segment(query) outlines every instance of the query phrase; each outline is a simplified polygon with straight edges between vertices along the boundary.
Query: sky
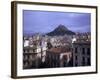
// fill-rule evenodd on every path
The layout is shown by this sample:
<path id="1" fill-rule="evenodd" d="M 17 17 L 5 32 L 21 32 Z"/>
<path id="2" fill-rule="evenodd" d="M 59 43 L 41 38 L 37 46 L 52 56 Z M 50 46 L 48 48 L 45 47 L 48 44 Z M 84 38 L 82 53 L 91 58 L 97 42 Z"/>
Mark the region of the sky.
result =
<path id="1" fill-rule="evenodd" d="M 61 24 L 66 26 L 69 30 L 76 32 L 90 32 L 91 22 L 90 23 L 91 19 L 91 15 L 90 13 L 86 13 L 70 12 L 60 12 L 44 11 L 37 11 L 27 10 L 23 10 L 23 32 L 28 34 L 29 33 L 39 33 L 37 32 L 42 33 L 47 33 L 52 31 Z"/>

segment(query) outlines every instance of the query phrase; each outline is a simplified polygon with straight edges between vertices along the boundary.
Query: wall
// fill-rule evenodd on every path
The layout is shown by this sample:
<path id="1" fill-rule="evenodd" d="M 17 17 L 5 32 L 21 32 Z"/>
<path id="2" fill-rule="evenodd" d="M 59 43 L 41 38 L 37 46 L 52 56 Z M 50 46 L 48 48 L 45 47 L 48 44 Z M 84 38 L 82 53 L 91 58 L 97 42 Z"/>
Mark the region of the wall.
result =
<path id="1" fill-rule="evenodd" d="M 11 0 L 0 0 L 0 80 L 15 80 L 10 78 L 11 64 L 11 47 L 10 49 L 11 45 L 11 11 L 10 13 L 11 7 L 10 9 L 11 5 Z M 99 68 L 99 73 L 97 74 L 80 75 L 68 76 L 52 77 L 38 78 L 34 78 L 34 80 L 56 80 L 54 79 L 59 80 L 69 80 L 67 79 L 74 80 L 100 80 L 100 70 Z M 32 1 L 50 2 L 59 3 L 73 4 L 77 4 L 90 5 L 99 5 L 100 1 L 98 0 L 29 0 Z M 99 58 L 98 57 L 98 59 L 98 64 L 99 62 L 98 67 L 100 67 L 100 62 L 99 64 L 100 58 Z M 29 79 L 25 79 L 28 80 L 33 80 L 33 78 L 27 78 Z M 98 16 L 99 18 L 98 18 L 100 22 L 100 17 L 100 16 Z M 97 54 L 99 55 L 97 56 L 100 57 L 100 54 Z M 98 40 L 99 41 L 98 44 L 100 44 L 100 41 Z M 100 11 L 98 12 L 99 14 L 100 12 Z M 100 34 L 100 32 L 97 33 Z M 100 51 L 99 49 L 99 52 L 97 53 L 99 53 Z M 23 78 L 22 80 L 24 80 Z M 98 28 L 99 30 L 99 27 Z M 99 38 L 100 40 L 100 37 Z"/>

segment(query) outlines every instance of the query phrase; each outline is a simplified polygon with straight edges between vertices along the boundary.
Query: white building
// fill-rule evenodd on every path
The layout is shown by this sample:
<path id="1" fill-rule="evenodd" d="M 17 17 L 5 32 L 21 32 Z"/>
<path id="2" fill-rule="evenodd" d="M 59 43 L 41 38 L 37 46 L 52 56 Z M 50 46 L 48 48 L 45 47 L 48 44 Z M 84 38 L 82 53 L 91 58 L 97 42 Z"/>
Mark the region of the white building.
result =
<path id="1" fill-rule="evenodd" d="M 29 45 L 29 40 L 24 40 L 24 47 L 28 47 Z"/>
<path id="2" fill-rule="evenodd" d="M 46 53 L 47 47 L 47 42 L 45 41 L 41 41 L 41 45 L 39 42 L 40 41 L 36 41 L 34 42 L 32 43 L 34 44 L 36 42 L 36 45 L 33 45 L 33 47 L 31 46 L 29 46 L 29 42 L 28 40 L 27 46 L 24 46 L 23 53 L 23 67 L 24 69 L 35 68 L 39 68 L 41 64 L 41 62 L 45 62 Z M 31 45 L 32 45 L 32 44 L 31 43 Z"/>

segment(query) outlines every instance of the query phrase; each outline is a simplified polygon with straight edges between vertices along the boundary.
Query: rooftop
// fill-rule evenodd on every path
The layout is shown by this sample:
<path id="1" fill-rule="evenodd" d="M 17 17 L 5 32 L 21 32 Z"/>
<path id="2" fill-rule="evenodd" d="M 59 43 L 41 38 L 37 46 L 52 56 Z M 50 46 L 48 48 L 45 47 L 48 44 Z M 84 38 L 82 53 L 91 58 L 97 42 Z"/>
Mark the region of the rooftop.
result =
<path id="1" fill-rule="evenodd" d="M 71 48 L 69 47 L 60 47 L 54 48 L 54 47 L 50 49 L 47 51 L 54 53 L 59 53 L 57 54 L 68 52 L 72 51 L 71 50 Z"/>

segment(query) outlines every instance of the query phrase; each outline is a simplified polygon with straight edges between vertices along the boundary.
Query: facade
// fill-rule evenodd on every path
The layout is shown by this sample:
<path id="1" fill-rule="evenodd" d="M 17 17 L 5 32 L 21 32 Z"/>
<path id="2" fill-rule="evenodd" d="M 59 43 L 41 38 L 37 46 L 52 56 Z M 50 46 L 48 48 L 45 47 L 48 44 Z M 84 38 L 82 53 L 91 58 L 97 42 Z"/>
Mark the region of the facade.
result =
<path id="1" fill-rule="evenodd" d="M 39 68 L 39 67 L 42 65 L 40 64 L 45 62 L 46 52 L 47 48 L 46 47 L 46 42 L 41 42 L 41 44 L 38 44 L 40 43 L 36 41 L 36 42 L 33 43 L 39 43 L 35 45 L 33 44 L 29 44 L 29 46 L 23 48 L 23 69 L 37 68 Z"/>
<path id="2" fill-rule="evenodd" d="M 47 66 L 51 68 L 58 67 L 68 67 L 69 65 L 70 60 L 71 62 L 72 56 L 71 49 L 70 48 L 62 47 L 58 47 L 56 48 L 52 48 L 47 51 L 46 64 L 49 64 Z"/>
<path id="3" fill-rule="evenodd" d="M 90 66 L 91 64 L 91 45 L 90 41 L 78 41 L 80 42 L 77 41 L 73 43 L 73 66 Z"/>

